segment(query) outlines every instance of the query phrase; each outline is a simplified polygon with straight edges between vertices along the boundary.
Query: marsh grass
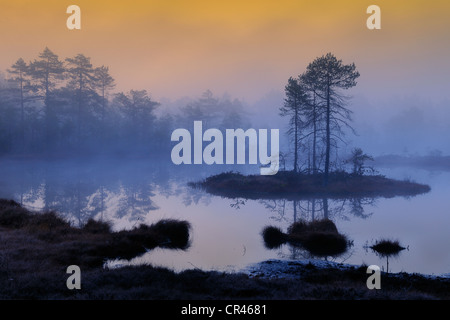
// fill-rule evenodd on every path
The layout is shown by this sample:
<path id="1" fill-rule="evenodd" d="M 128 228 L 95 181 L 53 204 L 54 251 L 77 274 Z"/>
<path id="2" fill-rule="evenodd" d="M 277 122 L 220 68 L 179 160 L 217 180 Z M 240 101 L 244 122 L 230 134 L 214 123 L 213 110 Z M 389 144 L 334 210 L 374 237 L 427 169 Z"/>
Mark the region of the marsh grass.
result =
<path id="1" fill-rule="evenodd" d="M 83 227 L 83 230 L 94 234 L 106 234 L 111 233 L 112 228 L 111 223 L 110 223 L 106 221 L 100 221 L 90 218 L 87 222 Z"/>
<path id="2" fill-rule="evenodd" d="M 398 240 L 383 239 L 377 240 L 375 244 L 369 247 L 380 255 L 384 257 L 390 256 L 394 256 L 398 255 L 401 251 L 406 249 L 405 247 L 401 246 Z"/>
<path id="3" fill-rule="evenodd" d="M 268 226 L 263 229 L 262 234 L 265 246 L 269 249 L 275 249 L 279 247 L 288 241 L 288 235 L 284 234 L 282 230 L 279 228 L 271 226 Z"/>
<path id="4" fill-rule="evenodd" d="M 346 237 L 339 233 L 334 223 L 330 219 L 313 220 L 312 222 L 300 221 L 293 223 L 288 229 L 286 234 L 281 229 L 272 226 L 268 226 L 263 229 L 262 234 L 265 245 L 268 249 L 274 249 L 280 247 L 282 244 L 287 243 L 293 246 L 304 248 L 313 255 L 320 257 L 340 255 L 346 251 L 348 246 L 348 241 Z"/>
<path id="5" fill-rule="evenodd" d="M 140 250 L 144 250 L 141 241 L 146 238 L 155 239 L 154 244 L 171 247 L 175 244 L 186 244 L 187 230 L 190 224 L 180 221 L 167 221 L 144 227 L 121 232 L 111 232 L 103 222 L 89 222 L 81 228 L 74 228 L 60 220 L 56 213 L 40 218 L 13 202 L 0 200 L 0 300 L 12 299 L 19 300 L 29 299 L 128 300 L 148 299 L 157 300 L 197 300 L 244 299 L 261 300 L 308 299 L 450 299 L 450 280 L 443 278 L 433 279 L 416 275 L 384 275 L 383 280 L 383 290 L 367 290 L 366 283 L 367 277 L 366 268 L 355 268 L 347 270 L 307 266 L 295 270 L 295 282 L 290 279 L 268 279 L 253 277 L 243 273 L 229 273 L 212 271 L 190 270 L 175 272 L 168 269 L 148 265 L 131 266 L 115 269 L 104 269 L 100 263 L 103 258 L 110 255 L 102 251 L 102 247 L 113 255 L 119 254 L 114 246 L 121 244 L 121 249 L 125 252 L 139 244 Z M 77 264 L 81 267 L 82 277 L 81 290 L 67 290 L 66 283 L 68 276 L 66 272 L 67 265 Z M 175 229 L 181 230 L 177 234 L 184 234 L 178 240 L 171 231 Z M 52 230 L 53 237 L 45 236 L 45 230 Z M 50 223 L 52 227 L 45 226 L 44 220 Z M 153 231 L 160 236 L 151 235 Z M 36 227 L 31 221 L 38 222 Z"/>
<path id="6" fill-rule="evenodd" d="M 169 220 L 162 220 L 150 225 L 141 225 L 130 230 L 124 230 L 112 233 L 110 223 L 89 219 L 86 224 L 80 228 L 73 227 L 54 211 L 39 213 L 28 211 L 15 202 L 7 200 L 0 200 L 0 227 L 9 230 L 13 233 L 20 230 L 31 239 L 27 250 L 31 251 L 27 256 L 32 257 L 41 252 L 42 242 L 46 243 L 46 258 L 59 265 L 67 265 L 76 264 L 89 267 L 102 266 L 106 259 L 130 259 L 157 247 L 186 250 L 190 245 L 190 225 L 187 221 Z M 33 242 L 37 247 L 32 249 Z"/>

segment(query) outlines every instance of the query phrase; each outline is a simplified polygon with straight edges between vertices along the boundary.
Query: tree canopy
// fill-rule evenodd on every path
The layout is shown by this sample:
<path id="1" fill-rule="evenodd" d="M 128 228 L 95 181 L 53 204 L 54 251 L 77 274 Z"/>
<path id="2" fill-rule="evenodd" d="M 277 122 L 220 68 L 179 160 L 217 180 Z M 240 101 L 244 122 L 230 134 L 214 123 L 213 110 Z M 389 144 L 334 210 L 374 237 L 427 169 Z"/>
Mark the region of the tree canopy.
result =
<path id="1" fill-rule="evenodd" d="M 351 126 L 352 116 L 352 111 L 347 108 L 348 98 L 342 92 L 356 86 L 356 80 L 360 75 L 354 63 L 345 64 L 331 53 L 327 53 L 308 64 L 305 71 L 297 79 L 289 78 L 285 91 L 286 98 L 284 106 L 280 108 L 282 116 L 290 115 L 288 134 L 294 133 L 294 172 L 298 168 L 298 153 L 300 146 L 308 152 L 308 170 L 317 173 L 319 164 L 323 162 L 324 184 L 327 185 L 331 164 L 331 149 L 337 150 L 338 142 L 346 142 L 343 138 L 346 129 L 355 132 Z"/>

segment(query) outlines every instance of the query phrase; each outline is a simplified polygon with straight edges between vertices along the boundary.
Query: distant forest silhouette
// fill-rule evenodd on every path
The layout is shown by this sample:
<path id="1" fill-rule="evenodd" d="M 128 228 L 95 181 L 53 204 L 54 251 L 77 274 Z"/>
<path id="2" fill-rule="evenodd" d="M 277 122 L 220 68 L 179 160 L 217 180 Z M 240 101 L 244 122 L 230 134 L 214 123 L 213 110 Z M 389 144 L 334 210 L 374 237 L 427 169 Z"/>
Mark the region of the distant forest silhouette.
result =
<path id="1" fill-rule="evenodd" d="M 0 155 L 15 155 L 36 156 L 47 155 L 58 156 L 111 154 L 118 155 L 150 155 L 156 157 L 162 152 L 171 148 L 170 136 L 172 131 L 179 127 L 190 128 L 194 120 L 202 119 L 205 126 L 223 128 L 249 125 L 244 115 L 242 103 L 236 99 L 218 99 L 208 90 L 198 99 L 184 106 L 175 114 L 163 110 L 157 114 L 157 109 L 162 107 L 159 102 L 154 101 L 147 90 L 131 90 L 127 92 L 113 92 L 117 84 L 106 66 L 93 66 L 89 57 L 82 54 L 62 60 L 50 48 L 45 48 L 34 61 L 27 63 L 21 57 L 12 65 L 0 79 Z"/>
<path id="2" fill-rule="evenodd" d="M 90 58 L 82 54 L 62 59 L 47 47 L 33 61 L 25 62 L 21 57 L 7 69 L 4 78 L 0 77 L 0 156 L 10 155 L 29 157 L 51 156 L 56 157 L 102 155 L 127 156 L 149 156 L 155 159 L 166 156 L 172 147 L 171 134 L 177 127 L 192 130 L 194 120 L 202 120 L 204 128 L 216 128 L 223 130 L 230 128 L 249 128 L 252 123 L 242 101 L 228 97 L 217 98 L 207 89 L 200 98 L 188 102 L 177 110 L 162 110 L 165 106 L 152 98 L 147 90 L 131 90 L 127 92 L 115 92 L 116 81 L 111 75 L 108 66 L 93 66 Z M 345 131 L 352 130 L 352 111 L 347 108 L 348 97 L 342 92 L 355 86 L 359 74 L 354 64 L 345 64 L 329 53 L 313 60 L 298 77 L 288 79 L 285 89 L 285 101 L 272 107 L 283 117 L 287 117 L 288 123 L 287 133 L 290 138 L 287 152 L 282 149 L 280 167 L 285 169 L 288 158 L 288 167 L 295 171 L 306 170 L 310 173 L 324 172 L 326 181 L 330 171 L 337 170 L 350 163 L 362 167 L 357 151 L 363 158 L 368 156 L 359 149 L 354 149 L 352 158 L 340 159 L 338 154 L 339 144 L 345 144 Z"/>

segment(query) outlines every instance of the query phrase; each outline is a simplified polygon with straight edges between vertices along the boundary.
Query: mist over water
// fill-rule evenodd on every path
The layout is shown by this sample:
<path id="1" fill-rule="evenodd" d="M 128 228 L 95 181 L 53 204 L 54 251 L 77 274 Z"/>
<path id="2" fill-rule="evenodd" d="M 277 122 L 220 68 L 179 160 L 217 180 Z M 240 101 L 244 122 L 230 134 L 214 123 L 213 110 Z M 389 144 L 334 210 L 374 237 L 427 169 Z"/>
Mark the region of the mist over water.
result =
<path id="1" fill-rule="evenodd" d="M 46 89 L 39 67 L 44 60 L 27 63 L 19 59 L 12 67 L 18 72 L 23 69 L 25 78 L 16 77 L 13 83 L 0 76 L 0 197 L 15 200 L 28 209 L 39 211 L 55 210 L 76 226 L 81 226 L 91 218 L 112 222 L 114 230 L 130 229 L 143 223 L 150 224 L 164 218 L 187 220 L 192 226 L 191 247 L 186 251 L 155 250 L 130 261 L 116 261 L 111 264 L 146 263 L 165 266 L 178 270 L 189 268 L 236 270 L 248 264 L 271 258 L 290 259 L 317 258 L 304 250 L 284 245 L 273 251 L 264 246 L 261 232 L 265 226 L 274 225 L 285 231 L 295 221 L 329 218 L 350 241 L 349 251 L 332 259 L 339 262 L 382 265 L 386 262 L 369 249 L 377 239 L 396 239 L 407 249 L 389 263 L 389 270 L 438 274 L 449 273 L 450 256 L 446 247 L 450 242 L 448 228 L 450 221 L 446 212 L 449 205 L 449 145 L 445 139 L 449 134 L 448 100 L 435 97 L 398 96 L 377 95 L 369 90 L 359 90 L 355 83 L 359 75 L 353 62 L 343 68 L 341 61 L 329 53 L 313 61 L 305 69 L 292 70 L 294 78 L 251 102 L 236 98 L 229 94 L 218 95 L 207 89 L 198 97 L 154 99 L 148 90 L 134 90 L 113 93 L 114 81 L 107 68 L 90 65 L 90 58 L 81 54 L 65 60 L 65 68 L 56 54 L 47 48 L 39 56 L 53 59 L 56 70 L 50 92 Z M 357 198 L 329 199 L 323 196 L 299 201 L 275 200 L 256 200 L 222 198 L 188 186 L 188 182 L 196 182 L 215 174 L 231 171 L 259 175 L 260 165 L 174 165 L 170 154 L 176 142 L 171 141 L 171 134 L 179 128 L 193 137 L 195 122 L 200 122 L 203 129 L 218 128 L 222 133 L 229 129 L 278 129 L 280 133 L 280 170 L 291 170 L 311 174 L 333 171 L 342 174 L 344 170 L 350 175 L 373 173 L 365 162 L 375 157 L 374 169 L 390 178 L 413 180 L 431 186 L 431 192 L 410 198 Z M 345 86 L 327 89 L 317 72 L 325 72 L 332 63 L 338 71 L 331 76 L 348 80 Z M 88 79 L 92 80 L 88 87 L 76 81 L 76 66 L 83 66 Z M 421 157 L 427 161 L 427 166 L 407 167 L 405 163 Z M 354 100 L 348 99 L 344 91 L 353 87 Z M 35 84 L 35 89 L 19 86 L 25 80 Z M 383 166 L 390 161 L 401 165 L 395 167 Z M 327 98 L 323 95 L 330 92 L 334 95 Z"/>
<path id="2" fill-rule="evenodd" d="M 22 161 L 2 159 L 0 164 L 0 197 L 14 199 L 25 207 L 35 210 L 56 210 L 75 226 L 82 225 L 90 218 L 112 222 L 114 230 L 128 229 L 143 223 L 152 223 L 164 218 L 185 219 L 192 224 L 191 247 L 186 251 L 168 251 L 156 249 L 130 261 L 112 261 L 111 265 L 134 263 L 147 263 L 164 266 L 178 270 L 193 268 L 212 270 L 237 270 L 248 264 L 272 258 L 291 259 L 315 258 L 304 251 L 284 245 L 275 251 L 265 248 L 261 234 L 262 229 L 269 224 L 286 230 L 290 224 L 301 219 L 309 221 L 327 217 L 335 223 L 339 231 L 347 236 L 353 243 L 348 251 L 340 256 L 330 259 L 334 261 L 355 264 L 376 264 L 386 269 L 386 259 L 378 256 L 367 247 L 380 238 L 397 240 L 408 249 L 395 258 L 389 259 L 389 272 L 416 272 L 430 274 L 443 274 L 449 272 L 450 256 L 446 247 L 450 241 L 448 230 L 450 219 L 446 210 L 450 205 L 448 180 L 450 172 L 420 170 L 404 167 L 398 168 L 377 168 L 384 174 L 393 178 L 413 180 L 431 185 L 431 192 L 411 198 L 398 197 L 387 199 L 313 199 L 295 202 L 283 200 L 253 200 L 221 198 L 187 186 L 189 181 L 198 181 L 213 174 L 231 170 L 252 173 L 258 172 L 258 166 L 205 166 L 175 166 L 166 161 L 128 160 L 107 158 L 94 160 L 50 161 Z"/>

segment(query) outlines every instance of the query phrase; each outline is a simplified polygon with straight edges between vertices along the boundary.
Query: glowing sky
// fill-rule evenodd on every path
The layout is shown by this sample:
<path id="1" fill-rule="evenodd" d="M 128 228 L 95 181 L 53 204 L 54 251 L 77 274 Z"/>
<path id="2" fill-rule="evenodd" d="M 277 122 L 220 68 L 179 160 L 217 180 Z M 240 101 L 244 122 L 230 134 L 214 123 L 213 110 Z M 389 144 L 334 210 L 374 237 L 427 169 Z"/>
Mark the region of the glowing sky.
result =
<path id="1" fill-rule="evenodd" d="M 83 53 L 91 58 L 94 65 L 107 65 L 116 81 L 118 90 L 147 89 L 155 98 L 166 96 L 175 99 L 185 95 L 198 96 L 207 88 L 218 94 L 227 92 L 236 97 L 252 101 L 261 97 L 271 90 L 282 90 L 289 77 L 300 74 L 309 62 L 330 51 L 345 62 L 354 62 L 361 74 L 357 89 L 367 95 L 386 95 L 398 93 L 448 96 L 448 77 L 450 70 L 450 20 L 448 16 L 450 0 L 369 0 L 307 0 L 135 0 L 131 1 L 81 0 L 0 0 L 0 70 L 4 71 L 21 56 L 27 61 L 34 59 L 46 46 L 63 58 Z M 69 31 L 66 26 L 66 8 L 73 3 L 79 5 L 82 12 L 82 31 Z M 382 30 L 369 31 L 366 27 L 367 7 L 372 4 L 380 5 L 382 15 Z"/>

